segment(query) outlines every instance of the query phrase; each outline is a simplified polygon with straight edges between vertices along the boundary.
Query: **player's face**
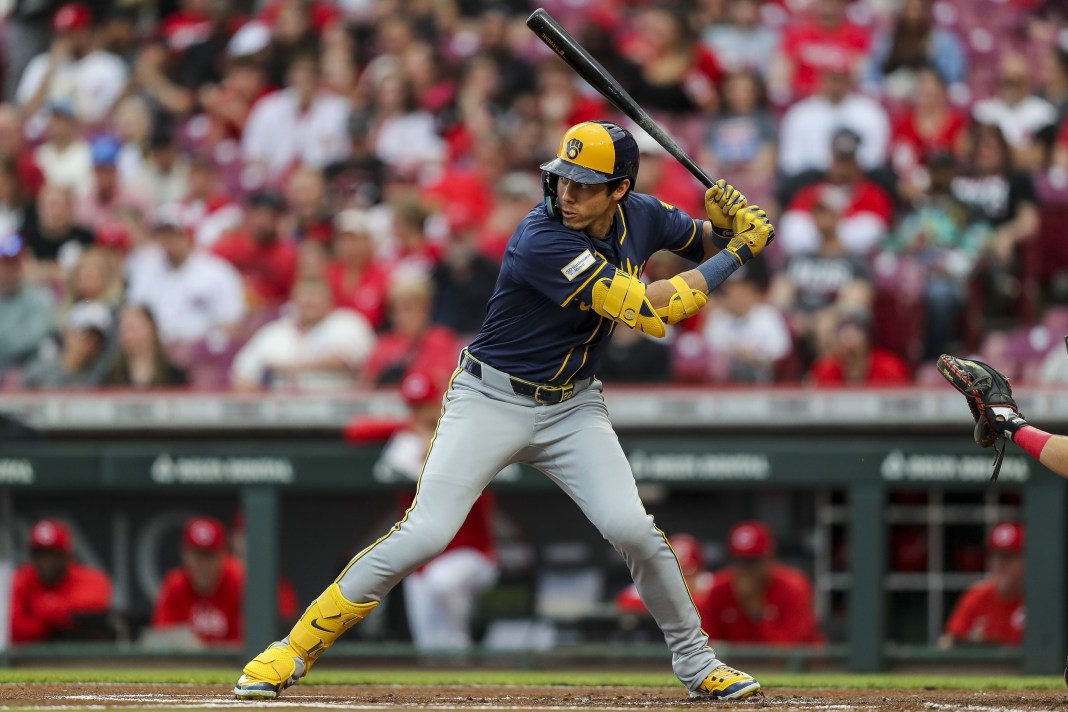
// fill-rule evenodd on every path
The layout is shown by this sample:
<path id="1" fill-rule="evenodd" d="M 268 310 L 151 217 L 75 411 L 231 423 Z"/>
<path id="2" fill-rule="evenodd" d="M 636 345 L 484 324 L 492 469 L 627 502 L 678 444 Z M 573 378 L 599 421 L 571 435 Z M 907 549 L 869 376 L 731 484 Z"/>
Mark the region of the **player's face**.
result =
<path id="1" fill-rule="evenodd" d="M 616 205 L 626 191 L 627 182 L 622 183 L 614 192 L 609 192 L 607 184 L 583 184 L 560 176 L 557 185 L 558 204 L 564 226 L 570 229 L 584 231 L 592 237 L 600 238 L 605 236 L 611 223 Z"/>
<path id="2" fill-rule="evenodd" d="M 189 577 L 194 590 L 201 595 L 210 595 L 217 586 L 222 572 L 223 554 L 218 551 L 188 547 L 184 547 L 181 556 L 183 566 Z"/>
<path id="3" fill-rule="evenodd" d="M 69 559 L 68 555 L 59 551 L 43 549 L 32 551 L 32 562 L 39 578 L 44 585 L 52 585 L 62 580 L 66 575 Z"/>

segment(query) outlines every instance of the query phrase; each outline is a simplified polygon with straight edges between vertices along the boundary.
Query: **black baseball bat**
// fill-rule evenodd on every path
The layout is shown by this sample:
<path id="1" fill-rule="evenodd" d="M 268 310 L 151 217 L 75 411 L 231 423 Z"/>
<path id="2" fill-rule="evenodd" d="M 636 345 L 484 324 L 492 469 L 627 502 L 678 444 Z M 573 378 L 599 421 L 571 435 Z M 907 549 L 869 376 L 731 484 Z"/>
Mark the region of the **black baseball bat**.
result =
<path id="1" fill-rule="evenodd" d="M 530 29 L 588 83 L 624 114 L 634 121 L 677 160 L 708 189 L 715 182 L 647 113 L 625 90 L 614 77 L 545 10 L 540 8 L 532 13 L 526 23 Z"/>

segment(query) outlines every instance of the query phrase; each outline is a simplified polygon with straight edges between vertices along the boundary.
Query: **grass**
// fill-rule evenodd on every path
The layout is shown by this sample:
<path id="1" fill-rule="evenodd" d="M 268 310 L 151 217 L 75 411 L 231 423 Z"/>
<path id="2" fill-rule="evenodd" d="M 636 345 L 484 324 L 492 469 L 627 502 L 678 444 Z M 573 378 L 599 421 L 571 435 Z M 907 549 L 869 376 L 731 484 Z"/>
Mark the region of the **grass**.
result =
<path id="1" fill-rule="evenodd" d="M 671 675 L 666 673 L 608 673 L 596 671 L 464 669 L 460 670 L 411 669 L 407 670 L 314 670 L 311 680 L 314 684 L 335 685 L 391 684 L 398 685 L 532 685 L 674 687 L 680 683 Z M 1064 690 L 1064 684 L 1060 677 L 991 676 L 983 675 L 967 676 L 827 673 L 795 674 L 772 673 L 758 675 L 765 688 L 874 689 L 906 690 L 912 689 L 977 690 Z M 229 688 L 239 671 L 220 664 L 220 669 L 150 669 L 28 668 L 0 669 L 0 683 L 141 683 L 217 685 Z"/>

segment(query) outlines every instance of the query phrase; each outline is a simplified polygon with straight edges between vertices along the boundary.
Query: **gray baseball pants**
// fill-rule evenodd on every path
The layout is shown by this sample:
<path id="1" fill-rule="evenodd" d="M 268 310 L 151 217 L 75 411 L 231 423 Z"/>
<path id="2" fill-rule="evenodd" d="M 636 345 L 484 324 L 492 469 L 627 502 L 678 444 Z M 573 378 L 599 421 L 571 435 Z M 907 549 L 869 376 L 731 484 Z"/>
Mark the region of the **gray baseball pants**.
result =
<path id="1" fill-rule="evenodd" d="M 642 600 L 661 629 L 671 651 L 673 671 L 687 688 L 694 690 L 719 663 L 704 631 L 673 551 L 640 500 L 631 470 L 610 423 L 599 380 L 594 380 L 560 404 L 539 404 L 513 393 L 507 375 L 482 364 L 482 379 L 460 370 L 451 383 L 412 506 L 388 533 L 356 556 L 337 580 L 343 596 L 357 604 L 380 600 L 409 573 L 439 554 L 459 529 L 477 497 L 498 472 L 513 462 L 525 463 L 542 471 L 574 500 L 607 541 L 624 557 Z"/>

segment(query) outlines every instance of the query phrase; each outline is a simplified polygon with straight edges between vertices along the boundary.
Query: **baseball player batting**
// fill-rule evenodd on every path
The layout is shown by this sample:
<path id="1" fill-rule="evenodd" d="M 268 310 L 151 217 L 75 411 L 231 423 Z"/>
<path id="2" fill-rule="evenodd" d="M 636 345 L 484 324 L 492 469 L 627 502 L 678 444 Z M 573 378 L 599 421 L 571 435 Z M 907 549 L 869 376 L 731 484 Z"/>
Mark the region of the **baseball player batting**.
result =
<path id="1" fill-rule="evenodd" d="M 317 659 L 347 629 L 370 613 L 390 590 L 409 573 L 439 554 L 457 531 L 478 495 L 501 469 L 517 461 L 537 468 L 564 490 L 626 561 L 640 596 L 664 634 L 676 676 L 696 698 L 739 699 L 761 692 L 754 677 L 724 665 L 710 646 L 673 551 L 640 500 L 631 470 L 612 428 L 596 373 L 613 329 L 621 325 L 661 338 L 669 325 L 696 314 L 707 301 L 707 294 L 774 239 L 774 230 L 765 212 L 721 180 L 704 194 L 709 221 L 696 220 L 656 198 L 632 191 L 639 167 L 639 151 L 631 133 L 612 123 L 596 120 L 571 127 L 562 137 L 556 157 L 542 166 L 544 201 L 531 209 L 510 238 L 482 330 L 462 355 L 444 396 L 441 413 L 411 507 L 397 524 L 354 558 L 331 585 L 308 608 L 285 639 L 272 644 L 246 665 L 233 693 L 242 699 L 273 698 L 305 675 Z M 696 268 L 647 286 L 640 278 L 649 257 L 663 248 L 699 264 Z"/>

